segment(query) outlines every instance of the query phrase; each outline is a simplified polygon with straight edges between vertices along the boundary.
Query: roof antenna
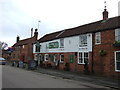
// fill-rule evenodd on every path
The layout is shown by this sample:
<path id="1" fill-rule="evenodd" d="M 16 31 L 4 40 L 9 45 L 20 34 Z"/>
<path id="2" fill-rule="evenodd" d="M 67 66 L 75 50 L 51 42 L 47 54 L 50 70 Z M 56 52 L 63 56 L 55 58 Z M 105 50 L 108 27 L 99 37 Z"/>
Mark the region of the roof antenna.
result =
<path id="1" fill-rule="evenodd" d="M 106 5 L 106 1 L 104 1 L 105 6 L 104 7 L 105 10 L 107 6 Z"/>

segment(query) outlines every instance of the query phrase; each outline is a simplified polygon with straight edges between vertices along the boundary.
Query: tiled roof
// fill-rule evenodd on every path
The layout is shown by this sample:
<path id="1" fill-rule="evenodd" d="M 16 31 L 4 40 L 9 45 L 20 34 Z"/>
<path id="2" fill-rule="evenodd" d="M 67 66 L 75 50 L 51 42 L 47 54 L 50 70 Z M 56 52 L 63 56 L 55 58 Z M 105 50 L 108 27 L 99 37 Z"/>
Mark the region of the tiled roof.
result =
<path id="1" fill-rule="evenodd" d="M 35 42 L 34 37 L 30 37 L 32 38 L 28 38 L 26 39 L 20 40 L 16 43 L 12 46 L 14 47 L 17 46 L 26 45 L 26 44 Z"/>
<path id="2" fill-rule="evenodd" d="M 41 38 L 40 37 L 39 42 L 44 42 L 56 39 L 67 37 L 74 36 L 87 33 L 91 33 L 101 31 L 109 30 L 117 28 L 120 28 L 120 16 L 116 16 L 118 17 L 109 18 L 106 20 L 102 20 L 95 22 L 87 24 L 73 28 L 67 29 L 60 31 L 48 34 L 47 34 Z"/>

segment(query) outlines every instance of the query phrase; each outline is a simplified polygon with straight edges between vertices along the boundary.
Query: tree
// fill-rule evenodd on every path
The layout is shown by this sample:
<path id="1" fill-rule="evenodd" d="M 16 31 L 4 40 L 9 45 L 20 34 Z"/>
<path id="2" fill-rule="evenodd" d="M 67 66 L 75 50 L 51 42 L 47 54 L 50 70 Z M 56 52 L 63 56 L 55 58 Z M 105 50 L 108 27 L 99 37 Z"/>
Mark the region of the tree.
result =
<path id="1" fill-rule="evenodd" d="M 7 43 L 3 42 L 0 41 L 0 57 L 2 57 L 2 50 L 6 48 L 8 45 Z"/>

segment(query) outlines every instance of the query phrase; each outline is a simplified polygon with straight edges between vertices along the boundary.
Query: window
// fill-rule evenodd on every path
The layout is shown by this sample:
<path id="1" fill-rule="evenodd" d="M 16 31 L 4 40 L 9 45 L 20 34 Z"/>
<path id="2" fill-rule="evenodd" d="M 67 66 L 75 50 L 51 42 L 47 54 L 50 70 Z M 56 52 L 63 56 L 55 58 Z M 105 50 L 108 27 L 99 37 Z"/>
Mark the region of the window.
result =
<path id="1" fill-rule="evenodd" d="M 26 46 L 24 45 L 21 47 L 24 48 Z"/>
<path id="2" fill-rule="evenodd" d="M 49 61 L 48 60 L 49 55 L 47 54 L 45 54 L 45 61 Z"/>
<path id="3" fill-rule="evenodd" d="M 38 55 L 36 53 L 34 56 L 34 60 L 38 60 Z"/>
<path id="4" fill-rule="evenodd" d="M 116 29 L 115 32 L 115 40 L 120 42 L 120 29 Z"/>
<path id="5" fill-rule="evenodd" d="M 60 48 L 63 48 L 64 46 L 64 39 L 62 39 L 64 38 L 60 39 Z"/>
<path id="6" fill-rule="evenodd" d="M 80 35 L 80 47 L 87 46 L 87 35 Z"/>
<path id="7" fill-rule="evenodd" d="M 35 45 L 35 52 L 40 52 L 40 45 Z"/>
<path id="8" fill-rule="evenodd" d="M 64 55 L 62 53 L 60 56 L 60 62 L 63 63 L 64 61 Z"/>
<path id="9" fill-rule="evenodd" d="M 89 56 L 88 52 L 79 52 L 78 55 L 78 64 L 85 64 L 85 62 L 88 62 Z"/>
<path id="10" fill-rule="evenodd" d="M 84 63 L 88 63 L 88 53 L 85 52 L 84 55 Z"/>
<path id="11" fill-rule="evenodd" d="M 97 32 L 95 35 L 95 39 L 96 41 L 95 42 L 96 44 L 100 44 L 101 42 L 101 37 L 100 32 Z"/>
<path id="12" fill-rule="evenodd" d="M 79 56 L 78 59 L 78 63 L 83 63 L 83 59 L 82 52 L 80 52 L 78 56 Z"/>
<path id="13" fill-rule="evenodd" d="M 40 57 L 40 61 L 44 61 L 44 55 L 41 54 Z"/>
<path id="14" fill-rule="evenodd" d="M 115 54 L 115 71 L 120 71 L 120 51 L 116 51 Z"/>
<path id="15" fill-rule="evenodd" d="M 13 58 L 15 58 L 15 54 L 13 54 Z"/>
<path id="16" fill-rule="evenodd" d="M 58 61 L 57 60 L 57 54 L 55 54 L 54 57 L 54 62 Z"/>

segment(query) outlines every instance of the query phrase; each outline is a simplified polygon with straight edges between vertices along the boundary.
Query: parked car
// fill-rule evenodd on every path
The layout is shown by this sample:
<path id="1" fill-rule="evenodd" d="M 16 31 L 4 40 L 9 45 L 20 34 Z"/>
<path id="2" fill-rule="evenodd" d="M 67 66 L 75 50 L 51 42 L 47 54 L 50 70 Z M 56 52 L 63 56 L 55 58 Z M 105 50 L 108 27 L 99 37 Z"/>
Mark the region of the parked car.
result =
<path id="1" fill-rule="evenodd" d="M 6 60 L 4 58 L 0 57 L 0 65 L 5 65 L 6 64 Z"/>

